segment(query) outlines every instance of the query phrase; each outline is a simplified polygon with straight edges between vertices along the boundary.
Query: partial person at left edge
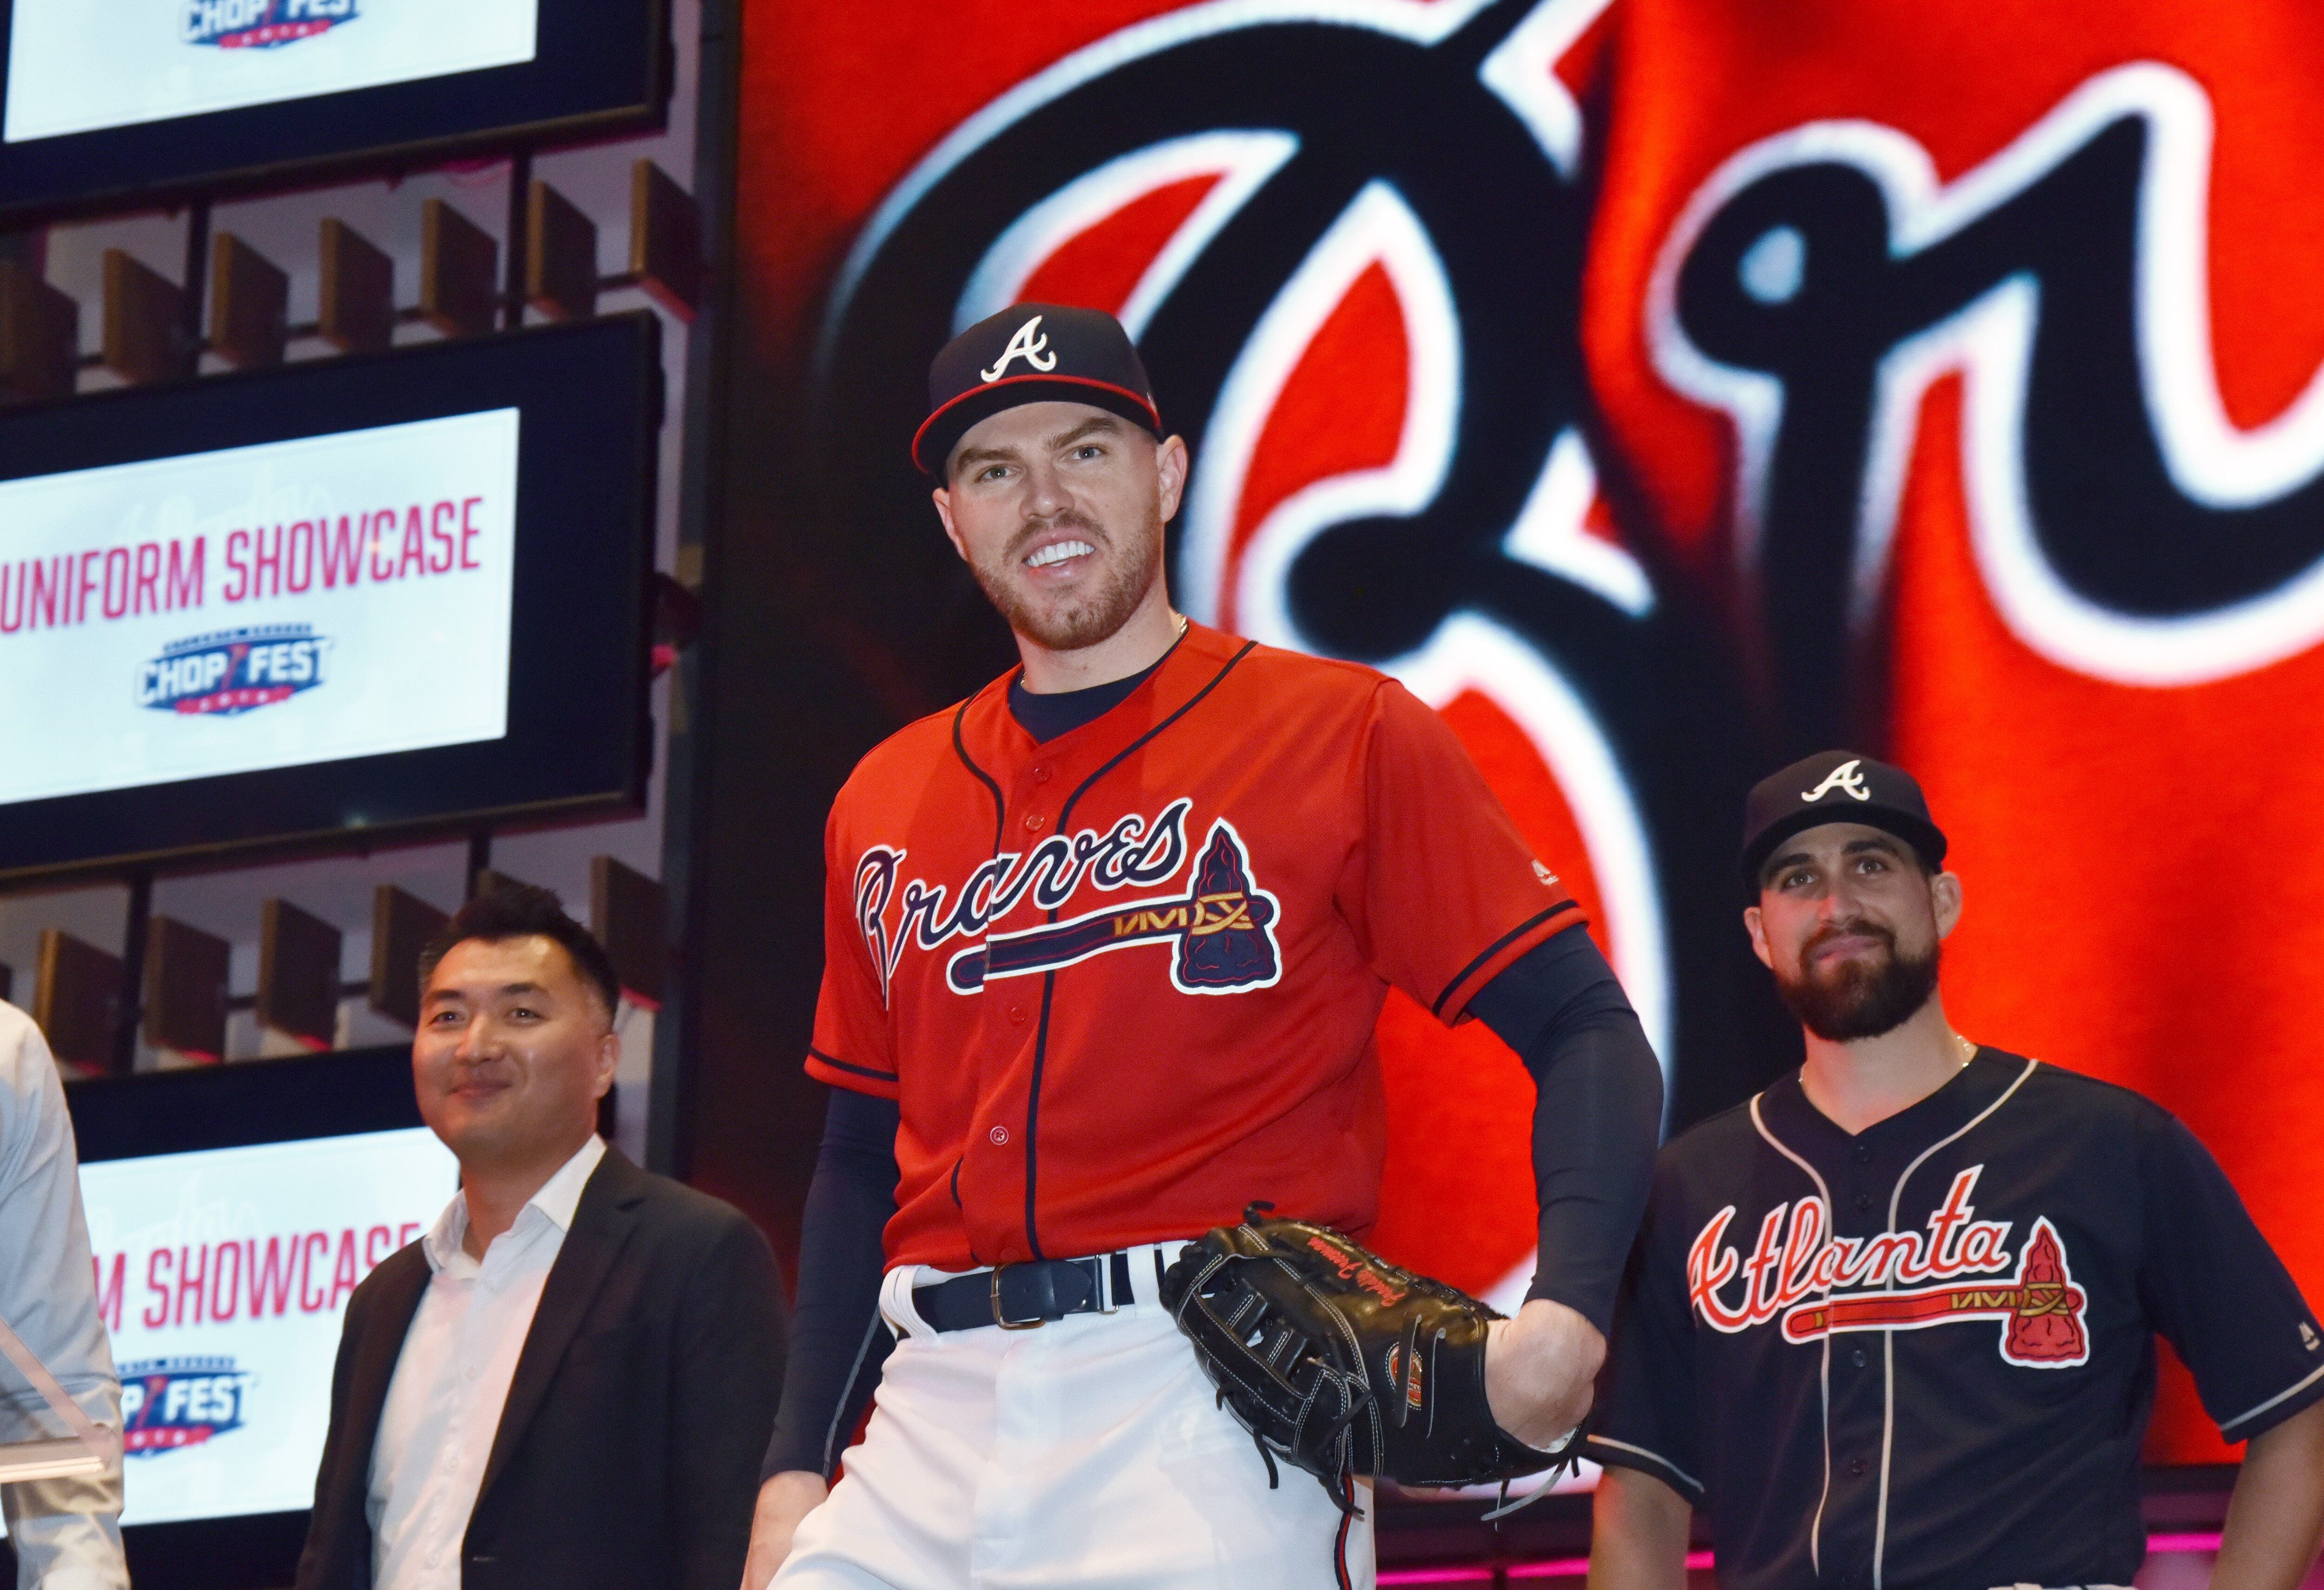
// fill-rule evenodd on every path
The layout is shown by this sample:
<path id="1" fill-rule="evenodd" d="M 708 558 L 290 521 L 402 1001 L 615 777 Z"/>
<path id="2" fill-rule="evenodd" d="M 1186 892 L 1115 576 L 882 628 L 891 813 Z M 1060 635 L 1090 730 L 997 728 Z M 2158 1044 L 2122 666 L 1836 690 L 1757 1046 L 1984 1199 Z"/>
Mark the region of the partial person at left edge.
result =
<path id="1" fill-rule="evenodd" d="M 56 1066 L 40 1030 L 23 1012 L 0 1002 L 0 1320 L 5 1320 L 92 1423 L 113 1433 L 122 1428 L 119 1382 L 98 1309 L 91 1249 L 80 1193 L 75 1139 Z M 0 1506 L 15 1554 L 19 1590 L 121 1590 L 129 1585 L 119 1528 L 124 1479 L 116 1444 L 106 1470 L 95 1475 L 27 1481 L 0 1486 Z M 9 1389 L 0 1395 L 0 1441 L 31 1440 L 60 1434 L 41 1395 L 12 1370 L 2 1370 Z"/>
<path id="2" fill-rule="evenodd" d="M 732 1206 L 634 1166 L 595 1134 L 596 1112 L 618 1063 L 617 981 L 607 953 L 545 890 L 510 885 L 468 901 L 420 957 L 422 1003 L 412 1062 L 421 1116 L 459 1160 L 462 1188 L 428 1234 L 383 1262 L 350 1299 L 333 1382 L 331 1414 L 298 1590 L 438 1590 L 622 1585 L 624 1590 L 731 1590 L 742 1576 L 760 1463 L 773 1421 L 782 1368 L 781 1308 L 772 1255 L 761 1234 Z"/>

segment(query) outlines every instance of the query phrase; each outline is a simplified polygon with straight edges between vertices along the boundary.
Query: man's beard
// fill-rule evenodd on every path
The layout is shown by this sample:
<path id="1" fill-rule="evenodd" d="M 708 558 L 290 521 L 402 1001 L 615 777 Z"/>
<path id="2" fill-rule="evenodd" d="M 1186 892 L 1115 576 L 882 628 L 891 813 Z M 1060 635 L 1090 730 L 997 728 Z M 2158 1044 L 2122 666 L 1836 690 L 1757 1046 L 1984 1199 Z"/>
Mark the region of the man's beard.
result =
<path id="1" fill-rule="evenodd" d="M 1035 536 L 1060 529 L 1072 530 L 1102 551 L 1111 550 L 1112 541 L 1088 520 L 1071 513 L 1020 531 L 994 568 L 972 563 L 973 575 L 985 595 L 1015 632 L 1050 652 L 1075 651 L 1102 642 L 1118 632 L 1145 599 L 1155 576 L 1155 560 L 1143 547 L 1113 566 L 1111 579 L 1064 606 L 1042 606 L 1008 577 L 1019 564 L 1023 545 Z"/>
<path id="2" fill-rule="evenodd" d="M 1777 988 L 1786 1005 L 1809 1031 L 1827 1041 L 1844 1042 L 1880 1036 L 1901 1025 L 1925 1005 L 1937 988 L 1941 947 L 1933 938 L 1924 955 L 1910 957 L 1898 950 L 1893 932 L 1870 923 L 1840 924 L 1821 931 L 1803 948 L 1802 965 L 1806 967 L 1817 945 L 1840 935 L 1869 937 L 1885 942 L 1888 954 L 1874 961 L 1852 960 L 1834 964 L 1821 975 L 1805 972 L 1791 978 L 1776 973 Z"/>

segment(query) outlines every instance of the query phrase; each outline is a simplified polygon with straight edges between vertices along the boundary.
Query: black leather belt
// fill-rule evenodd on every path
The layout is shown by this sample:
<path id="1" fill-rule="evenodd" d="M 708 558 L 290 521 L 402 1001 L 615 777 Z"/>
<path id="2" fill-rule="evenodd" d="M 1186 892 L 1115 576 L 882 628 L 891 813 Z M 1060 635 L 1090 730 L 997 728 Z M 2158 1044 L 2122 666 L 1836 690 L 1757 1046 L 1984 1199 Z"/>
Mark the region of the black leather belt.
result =
<path id="1" fill-rule="evenodd" d="M 998 1325 L 1003 1329 L 1028 1329 L 1075 1314 L 1112 1312 L 1133 1302 L 1129 1253 L 1118 1251 L 1107 1255 L 1012 1263 L 912 1289 L 913 1306 L 921 1319 L 939 1333 Z"/>

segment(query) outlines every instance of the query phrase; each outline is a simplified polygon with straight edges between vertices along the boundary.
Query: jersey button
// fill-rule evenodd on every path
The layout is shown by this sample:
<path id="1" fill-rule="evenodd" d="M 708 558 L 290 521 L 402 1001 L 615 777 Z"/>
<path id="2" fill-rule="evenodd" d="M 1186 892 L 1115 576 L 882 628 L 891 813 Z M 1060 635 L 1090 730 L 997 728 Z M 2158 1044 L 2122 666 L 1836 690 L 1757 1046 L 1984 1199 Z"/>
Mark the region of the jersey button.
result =
<path id="1" fill-rule="evenodd" d="M 994 1125 L 989 1132 L 989 1140 L 996 1146 L 1005 1146 L 1010 1140 L 1010 1134 L 1005 1126 Z"/>
<path id="2" fill-rule="evenodd" d="M 1046 784 L 1053 778 L 1053 769 L 1047 765 L 1044 764 L 1037 766 L 1033 769 L 1033 777 L 1036 782 Z"/>
<path id="3" fill-rule="evenodd" d="M 1028 1019 L 1028 1012 L 1022 1004 L 1009 1006 L 1007 1012 L 1007 1019 L 1011 1024 L 1021 1026 L 1025 1024 Z"/>
<path id="4" fill-rule="evenodd" d="M 1045 825 L 1046 820 L 1042 814 L 1036 812 L 1028 812 L 1023 819 L 1023 826 L 1029 831 L 1038 832 Z"/>
<path id="5" fill-rule="evenodd" d="M 1864 1457 L 1857 1456 L 1849 1459 L 1847 1466 L 1849 1474 L 1853 1477 L 1863 1477 L 1868 1470 L 1868 1463 Z"/>
<path id="6" fill-rule="evenodd" d="M 1872 1157 L 1872 1151 L 1870 1145 L 1858 1142 L 1854 1149 L 1854 1158 L 1859 1162 L 1868 1162 Z M 1028 826 L 1035 826 L 1032 819 L 1028 818 Z"/>
<path id="7" fill-rule="evenodd" d="M 1850 1355 L 1850 1362 L 1854 1367 L 1861 1369 L 1867 1366 L 1868 1360 L 1867 1351 L 1859 1347 L 1854 1350 Z"/>
<path id="8" fill-rule="evenodd" d="M 1874 1200 L 1869 1192 L 1858 1194 L 1855 1200 L 1855 1206 L 1859 1213 L 1868 1213 L 1872 1209 Z"/>

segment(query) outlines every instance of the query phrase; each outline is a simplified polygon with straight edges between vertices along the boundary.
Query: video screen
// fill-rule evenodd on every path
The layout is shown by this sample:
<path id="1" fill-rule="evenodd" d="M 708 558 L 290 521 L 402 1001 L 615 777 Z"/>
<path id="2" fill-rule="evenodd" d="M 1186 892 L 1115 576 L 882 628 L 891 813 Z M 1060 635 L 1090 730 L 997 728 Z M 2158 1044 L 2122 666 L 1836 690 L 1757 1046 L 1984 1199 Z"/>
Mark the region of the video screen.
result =
<path id="1" fill-rule="evenodd" d="M 651 751 L 649 611 L 661 394 L 657 318 L 646 311 L 485 338 L 441 342 L 0 412 L 0 880 L 42 878 L 267 848 L 283 855 L 637 809 Z"/>
<path id="2" fill-rule="evenodd" d="M 0 217 L 14 224 L 331 177 L 404 171 L 455 157 L 500 155 L 520 143 L 565 143 L 659 127 L 664 121 L 672 75 L 667 0 L 0 0 Z"/>
<path id="3" fill-rule="evenodd" d="M 0 740 L 19 752 L 0 762 L 0 804 L 499 738 L 505 732 L 520 411 L 503 410 L 0 482 Z"/>
<path id="4" fill-rule="evenodd" d="M 84 1163 L 80 1172 L 102 1311 L 123 1386 L 125 1526 L 292 1511 L 309 1507 L 328 1419 L 331 1378 L 348 1295 L 382 1261 L 429 1228 L 456 1188 L 456 1162 L 429 1131 L 415 1127 Z"/>
<path id="5" fill-rule="evenodd" d="M 9 26 L 5 116 L 0 116 L 0 142 L 14 143 L 525 62 L 535 58 L 538 19 L 535 0 L 119 0 L 97 7 L 57 0 L 16 0 Z"/>

